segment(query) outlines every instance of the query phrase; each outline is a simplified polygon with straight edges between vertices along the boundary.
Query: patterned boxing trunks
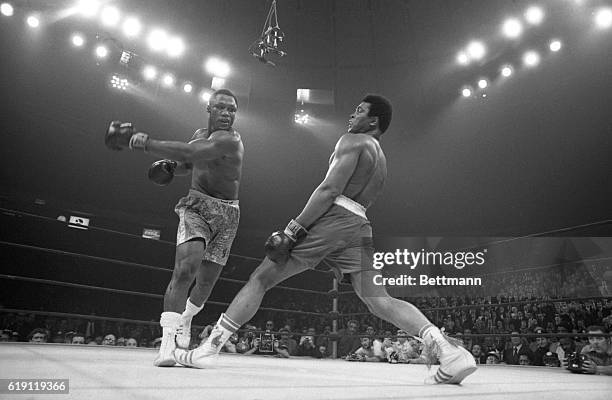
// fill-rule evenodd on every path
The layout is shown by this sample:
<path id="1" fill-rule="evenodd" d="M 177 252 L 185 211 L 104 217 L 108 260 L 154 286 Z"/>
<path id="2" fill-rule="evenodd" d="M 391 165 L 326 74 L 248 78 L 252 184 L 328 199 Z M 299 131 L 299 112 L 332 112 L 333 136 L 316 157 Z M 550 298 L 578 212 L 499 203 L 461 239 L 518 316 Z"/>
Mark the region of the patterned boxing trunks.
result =
<path id="1" fill-rule="evenodd" d="M 195 238 L 202 238 L 205 242 L 206 246 L 203 259 L 225 266 L 229 256 L 232 243 L 237 231 L 240 214 L 239 204 L 238 200 L 224 200 L 212 197 L 196 190 L 190 189 L 188 195 L 180 199 L 176 206 L 175 211 L 179 218 L 177 234 L 177 246 Z"/>

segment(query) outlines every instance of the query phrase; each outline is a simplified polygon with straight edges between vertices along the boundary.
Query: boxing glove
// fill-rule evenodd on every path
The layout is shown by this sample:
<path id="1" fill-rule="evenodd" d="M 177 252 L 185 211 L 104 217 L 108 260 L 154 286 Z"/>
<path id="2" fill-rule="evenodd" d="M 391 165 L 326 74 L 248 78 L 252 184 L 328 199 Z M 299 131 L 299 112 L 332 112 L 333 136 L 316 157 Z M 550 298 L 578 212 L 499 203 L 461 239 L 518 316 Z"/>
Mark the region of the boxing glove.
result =
<path id="1" fill-rule="evenodd" d="M 277 231 L 271 234 L 271 235 L 267 240 L 265 244 L 265 252 L 267 257 L 275 263 L 284 264 L 288 259 L 291 251 L 299 241 L 307 235 L 308 231 L 295 220 L 291 220 L 284 231 Z"/>
<path id="2" fill-rule="evenodd" d="M 169 184 L 173 179 L 175 170 L 177 166 L 177 162 L 172 160 L 165 159 L 154 162 L 151 166 L 148 171 L 148 178 L 156 184 L 161 186 L 165 186 Z"/>
<path id="3" fill-rule="evenodd" d="M 138 149 L 146 151 L 146 144 L 148 140 L 148 135 L 140 132 L 135 132 L 132 123 L 123 123 L 120 121 L 112 121 L 105 135 L 105 144 L 109 149 L 118 151 L 124 149 L 122 148 Z"/>

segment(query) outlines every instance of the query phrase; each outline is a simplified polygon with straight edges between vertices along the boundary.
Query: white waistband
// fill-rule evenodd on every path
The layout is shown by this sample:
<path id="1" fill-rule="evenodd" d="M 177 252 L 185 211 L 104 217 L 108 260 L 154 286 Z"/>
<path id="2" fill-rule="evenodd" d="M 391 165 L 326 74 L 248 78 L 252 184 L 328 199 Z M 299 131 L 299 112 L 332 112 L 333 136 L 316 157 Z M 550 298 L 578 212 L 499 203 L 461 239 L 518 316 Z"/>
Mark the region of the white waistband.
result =
<path id="1" fill-rule="evenodd" d="M 351 199 L 343 195 L 337 196 L 334 201 L 334 204 L 344 208 L 349 211 L 367 220 L 366 212 L 366 208 L 362 205 Z"/>
<path id="2" fill-rule="evenodd" d="M 189 195 L 192 195 L 197 196 L 202 198 L 206 198 L 211 200 L 225 204 L 236 206 L 240 205 L 239 204 L 239 200 L 230 200 L 220 199 L 199 191 L 195 189 L 190 189 L 189 191 Z"/>

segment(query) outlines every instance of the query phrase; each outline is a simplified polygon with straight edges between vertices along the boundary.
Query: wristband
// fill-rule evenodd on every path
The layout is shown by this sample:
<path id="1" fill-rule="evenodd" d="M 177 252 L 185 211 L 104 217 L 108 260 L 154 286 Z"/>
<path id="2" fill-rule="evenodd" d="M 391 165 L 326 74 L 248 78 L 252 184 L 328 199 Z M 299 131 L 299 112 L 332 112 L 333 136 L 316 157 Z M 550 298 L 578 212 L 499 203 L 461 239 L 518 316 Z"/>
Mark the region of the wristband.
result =
<path id="1" fill-rule="evenodd" d="M 129 148 L 132 150 L 142 150 L 147 153 L 146 145 L 149 138 L 149 136 L 145 133 L 140 132 L 132 135 L 131 139 L 130 137 Z"/>
<path id="2" fill-rule="evenodd" d="M 307 235 L 308 231 L 294 219 L 292 219 L 287 226 L 283 232 L 294 242 L 296 242 Z"/>

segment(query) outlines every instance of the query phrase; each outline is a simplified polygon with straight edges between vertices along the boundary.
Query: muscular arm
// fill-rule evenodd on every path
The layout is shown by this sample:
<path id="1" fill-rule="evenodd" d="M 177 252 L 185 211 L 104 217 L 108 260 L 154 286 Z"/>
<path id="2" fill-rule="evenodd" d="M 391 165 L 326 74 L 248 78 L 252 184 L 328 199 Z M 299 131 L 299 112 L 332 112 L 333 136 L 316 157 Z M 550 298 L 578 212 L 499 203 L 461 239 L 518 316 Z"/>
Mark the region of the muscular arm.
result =
<path id="1" fill-rule="evenodd" d="M 335 198 L 343 193 L 344 189 L 352 176 L 356 168 L 362 148 L 362 143 L 359 138 L 353 135 L 344 135 L 339 141 L 336 147 L 334 158 L 323 181 L 315 190 L 312 194 L 303 210 L 295 220 L 304 227 L 309 227 L 331 207 Z"/>
<path id="2" fill-rule="evenodd" d="M 219 135 L 213 136 L 207 140 L 198 140 L 186 143 L 175 141 L 162 141 L 151 139 L 147 140 L 146 149 L 148 152 L 156 155 L 174 160 L 180 163 L 193 163 L 200 160 L 210 160 L 215 159 L 235 150 L 240 142 L 232 136 L 226 135 Z"/>

